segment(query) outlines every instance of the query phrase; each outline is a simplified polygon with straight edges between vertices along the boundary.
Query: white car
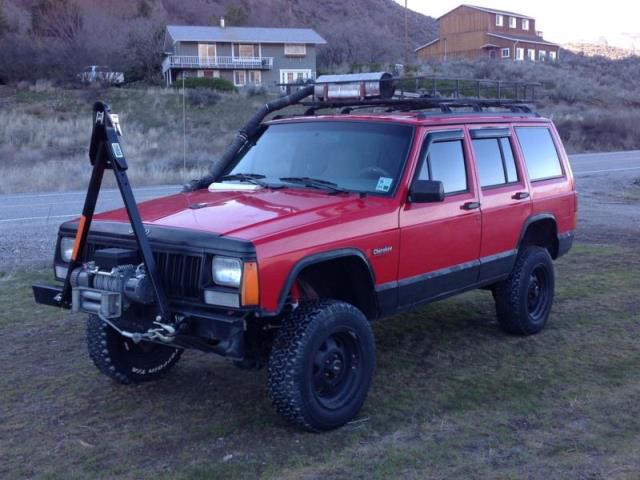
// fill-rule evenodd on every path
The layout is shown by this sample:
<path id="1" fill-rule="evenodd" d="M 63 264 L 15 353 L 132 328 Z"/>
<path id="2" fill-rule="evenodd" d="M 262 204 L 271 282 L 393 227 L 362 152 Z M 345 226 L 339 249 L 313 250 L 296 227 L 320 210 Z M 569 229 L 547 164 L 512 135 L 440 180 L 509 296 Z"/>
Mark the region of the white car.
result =
<path id="1" fill-rule="evenodd" d="M 91 65 L 85 68 L 78 76 L 81 81 L 85 83 L 104 82 L 114 85 L 119 85 L 123 84 L 125 80 L 123 72 L 114 71 L 108 66 Z"/>

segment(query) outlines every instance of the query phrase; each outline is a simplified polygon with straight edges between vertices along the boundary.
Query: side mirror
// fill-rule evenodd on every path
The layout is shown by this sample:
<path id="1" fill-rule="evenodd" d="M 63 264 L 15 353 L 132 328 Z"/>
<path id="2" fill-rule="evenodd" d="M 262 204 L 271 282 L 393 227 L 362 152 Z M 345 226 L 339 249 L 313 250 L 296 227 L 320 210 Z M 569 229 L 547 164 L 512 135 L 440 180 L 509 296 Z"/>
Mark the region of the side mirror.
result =
<path id="1" fill-rule="evenodd" d="M 427 203 L 440 202 L 444 201 L 445 196 L 443 183 L 441 181 L 431 180 L 416 180 L 413 184 L 409 192 L 409 202 L 414 203 Z"/>

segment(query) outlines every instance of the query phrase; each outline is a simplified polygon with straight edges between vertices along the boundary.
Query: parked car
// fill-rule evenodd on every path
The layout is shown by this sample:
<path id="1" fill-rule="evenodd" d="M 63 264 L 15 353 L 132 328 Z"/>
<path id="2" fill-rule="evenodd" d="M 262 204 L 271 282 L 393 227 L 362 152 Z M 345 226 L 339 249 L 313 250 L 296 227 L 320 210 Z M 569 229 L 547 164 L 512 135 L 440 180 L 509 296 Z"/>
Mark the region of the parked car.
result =
<path id="1" fill-rule="evenodd" d="M 124 73 L 116 71 L 107 66 L 90 65 L 77 75 L 81 82 L 86 83 L 104 82 L 114 85 L 122 85 L 125 81 Z"/>
<path id="2" fill-rule="evenodd" d="M 529 335 L 542 331 L 552 310 L 555 282 L 553 261 L 569 251 L 575 234 L 577 201 L 574 178 L 560 138 L 552 122 L 510 102 L 472 102 L 475 111 L 454 112 L 455 102 L 429 98 L 367 98 L 368 81 L 334 88 L 322 82 L 266 105 L 243 129 L 218 164 L 218 170 L 181 193 L 139 204 L 143 227 L 132 219 L 124 208 L 64 223 L 60 229 L 54 262 L 55 276 L 73 288 L 72 309 L 87 313 L 87 344 L 90 357 L 101 372 L 122 384 L 158 379 L 174 366 L 186 347 L 216 353 L 247 369 L 267 365 L 269 389 L 275 408 L 287 421 L 314 432 L 336 428 L 353 419 L 364 404 L 375 371 L 375 347 L 371 321 L 473 289 L 485 289 L 493 295 L 499 327 L 512 334 Z M 315 88 L 316 98 L 303 113 L 260 122 L 266 114 L 303 99 Z M 152 285 L 154 271 L 166 293 L 172 317 L 171 326 L 160 323 Z M 119 143 L 94 130 L 94 137 L 111 164 L 125 158 Z M 36 301 L 64 307 L 62 287 L 35 285 Z M 150 273 L 140 259 L 146 250 L 132 233 L 133 224 L 150 245 L 156 265 Z M 97 110 L 94 124 L 105 121 L 105 115 Z M 364 106 L 383 108 L 372 112 L 356 110 Z"/>

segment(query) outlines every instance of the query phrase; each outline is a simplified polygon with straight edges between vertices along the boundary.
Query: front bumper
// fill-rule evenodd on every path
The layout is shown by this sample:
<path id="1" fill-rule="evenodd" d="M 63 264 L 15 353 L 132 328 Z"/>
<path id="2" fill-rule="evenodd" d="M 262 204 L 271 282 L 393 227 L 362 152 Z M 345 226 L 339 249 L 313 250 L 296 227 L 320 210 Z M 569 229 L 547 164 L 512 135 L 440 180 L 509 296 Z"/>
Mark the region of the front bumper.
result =
<path id="1" fill-rule="evenodd" d="M 214 313 L 197 307 L 171 308 L 172 314 L 179 318 L 184 319 L 180 323 L 177 335 L 171 345 L 181 348 L 191 348 L 216 353 L 229 358 L 240 360 L 244 358 L 245 348 L 244 342 L 245 316 L 227 315 L 220 313 Z M 71 309 L 71 305 L 67 305 L 62 302 L 62 286 L 39 283 L 32 285 L 35 303 L 66 309 Z"/>

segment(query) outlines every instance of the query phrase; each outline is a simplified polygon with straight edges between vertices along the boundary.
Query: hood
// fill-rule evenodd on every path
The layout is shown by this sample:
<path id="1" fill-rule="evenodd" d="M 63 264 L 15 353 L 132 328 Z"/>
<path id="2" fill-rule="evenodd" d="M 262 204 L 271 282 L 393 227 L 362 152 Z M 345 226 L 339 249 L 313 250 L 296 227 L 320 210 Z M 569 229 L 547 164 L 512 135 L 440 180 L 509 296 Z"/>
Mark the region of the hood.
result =
<path id="1" fill-rule="evenodd" d="M 278 190 L 262 189 L 251 191 L 214 191 L 202 190 L 159 198 L 138 204 L 144 224 L 190 229 L 250 240 L 317 222 L 340 219 L 345 214 L 365 210 L 369 202 L 364 200 L 382 199 L 378 197 L 370 197 L 363 199 L 357 194 L 330 194 L 320 191 L 316 192 L 308 189 L 287 188 Z M 125 209 L 120 209 L 96 215 L 95 220 L 129 222 Z"/>

